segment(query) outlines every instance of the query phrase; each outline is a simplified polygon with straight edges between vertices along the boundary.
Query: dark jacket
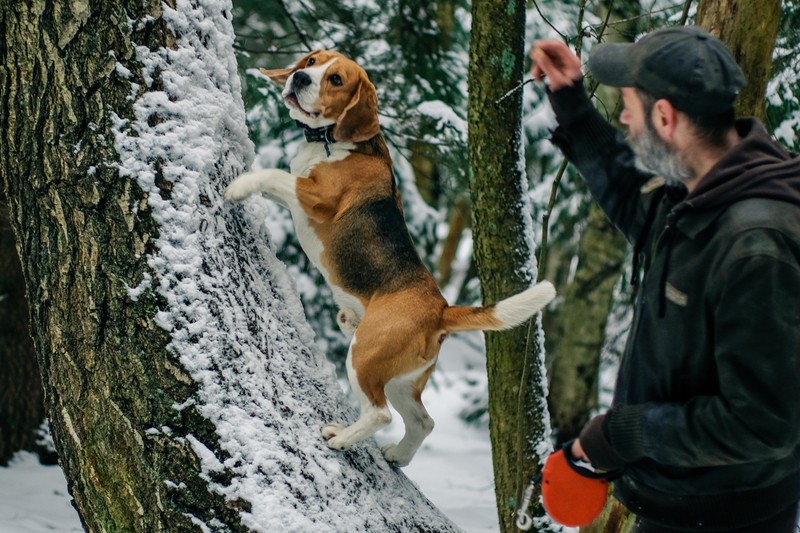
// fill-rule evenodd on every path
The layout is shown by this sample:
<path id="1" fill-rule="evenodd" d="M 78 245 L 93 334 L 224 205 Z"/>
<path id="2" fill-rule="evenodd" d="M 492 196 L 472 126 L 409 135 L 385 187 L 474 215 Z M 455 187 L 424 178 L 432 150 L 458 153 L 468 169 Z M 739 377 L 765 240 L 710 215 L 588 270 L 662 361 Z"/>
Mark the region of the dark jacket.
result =
<path id="1" fill-rule="evenodd" d="M 627 345 L 621 361 L 613 404 L 609 412 L 591 421 L 581 434 L 581 444 L 594 465 L 607 469 L 625 466 L 624 474 L 615 484 L 615 495 L 634 513 L 666 526 L 710 531 L 755 523 L 776 514 L 800 498 L 800 160 L 771 140 L 758 121 L 750 119 L 736 122 L 742 140 L 704 176 L 690 196 L 682 184 L 668 184 L 635 168 L 633 154 L 623 137 L 595 111 L 581 84 L 549 95 L 559 123 L 552 140 L 581 172 L 596 200 L 634 246 L 644 268 Z"/>

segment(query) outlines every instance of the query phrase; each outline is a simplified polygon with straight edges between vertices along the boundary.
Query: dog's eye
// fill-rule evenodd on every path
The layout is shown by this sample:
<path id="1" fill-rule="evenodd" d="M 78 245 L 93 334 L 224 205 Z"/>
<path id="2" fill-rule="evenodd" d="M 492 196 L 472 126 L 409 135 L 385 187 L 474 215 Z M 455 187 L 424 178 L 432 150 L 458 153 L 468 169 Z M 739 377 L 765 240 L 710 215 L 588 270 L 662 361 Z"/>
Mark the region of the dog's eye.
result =
<path id="1" fill-rule="evenodd" d="M 315 58 L 312 57 L 307 60 L 307 66 L 311 66 L 315 64 L 316 61 Z"/>
<path id="2" fill-rule="evenodd" d="M 344 83 L 343 82 L 341 78 L 338 74 L 333 74 L 328 78 L 331 83 L 336 86 L 340 86 Z"/>

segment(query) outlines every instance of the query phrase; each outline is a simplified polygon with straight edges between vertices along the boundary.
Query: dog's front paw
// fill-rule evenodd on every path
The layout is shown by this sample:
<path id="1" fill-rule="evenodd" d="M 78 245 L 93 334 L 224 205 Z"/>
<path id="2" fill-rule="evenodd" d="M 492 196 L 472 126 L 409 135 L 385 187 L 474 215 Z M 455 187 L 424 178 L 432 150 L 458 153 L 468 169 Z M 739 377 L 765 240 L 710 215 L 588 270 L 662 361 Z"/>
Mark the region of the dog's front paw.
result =
<path id="1" fill-rule="evenodd" d="M 248 173 L 239 176 L 230 183 L 224 192 L 224 198 L 228 201 L 240 201 L 259 191 L 258 183 L 259 179 L 257 173 Z"/>
<path id="2" fill-rule="evenodd" d="M 345 429 L 344 425 L 337 423 L 331 423 L 326 425 L 321 428 L 321 433 L 323 437 L 328 442 L 328 446 L 333 449 L 343 449 L 343 446 L 339 446 L 341 440 L 336 437 Z"/>
<path id="3" fill-rule="evenodd" d="M 402 453 L 397 444 L 387 444 L 381 448 L 384 458 L 389 462 L 401 467 L 407 466 L 410 462 L 413 455 L 409 455 L 406 453 Z"/>

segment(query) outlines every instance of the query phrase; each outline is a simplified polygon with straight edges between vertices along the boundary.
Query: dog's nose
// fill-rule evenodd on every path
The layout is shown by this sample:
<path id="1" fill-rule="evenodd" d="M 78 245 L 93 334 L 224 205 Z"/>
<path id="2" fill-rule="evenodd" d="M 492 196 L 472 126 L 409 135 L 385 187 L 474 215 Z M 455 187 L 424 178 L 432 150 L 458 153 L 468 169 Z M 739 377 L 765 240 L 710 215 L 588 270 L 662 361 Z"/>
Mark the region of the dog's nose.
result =
<path id="1" fill-rule="evenodd" d="M 310 85 L 312 80 L 308 74 L 302 71 L 298 71 L 293 75 L 292 85 L 295 90 L 298 90 Z"/>

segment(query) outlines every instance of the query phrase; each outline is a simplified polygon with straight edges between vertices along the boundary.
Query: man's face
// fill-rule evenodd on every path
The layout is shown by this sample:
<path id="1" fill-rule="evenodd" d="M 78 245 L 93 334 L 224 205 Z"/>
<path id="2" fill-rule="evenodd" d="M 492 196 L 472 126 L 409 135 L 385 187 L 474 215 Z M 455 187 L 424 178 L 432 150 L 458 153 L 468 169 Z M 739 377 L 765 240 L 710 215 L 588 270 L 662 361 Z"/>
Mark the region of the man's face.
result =
<path id="1" fill-rule="evenodd" d="M 635 88 L 624 87 L 620 89 L 623 102 L 623 109 L 620 115 L 620 122 L 628 127 L 629 136 L 636 136 L 645 128 L 643 104 Z"/>
<path id="2" fill-rule="evenodd" d="M 621 88 L 624 107 L 619 121 L 628 127 L 627 139 L 635 155 L 638 168 L 659 175 L 670 181 L 685 182 L 693 178 L 693 173 L 673 147 L 659 136 L 652 122 L 652 108 L 646 109 L 636 89 L 632 88 Z"/>

